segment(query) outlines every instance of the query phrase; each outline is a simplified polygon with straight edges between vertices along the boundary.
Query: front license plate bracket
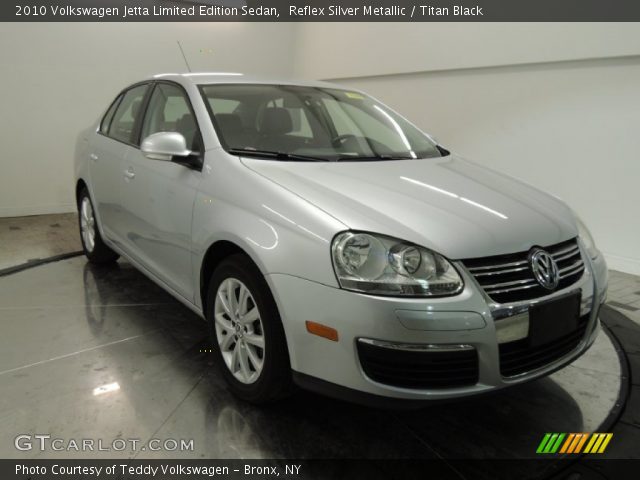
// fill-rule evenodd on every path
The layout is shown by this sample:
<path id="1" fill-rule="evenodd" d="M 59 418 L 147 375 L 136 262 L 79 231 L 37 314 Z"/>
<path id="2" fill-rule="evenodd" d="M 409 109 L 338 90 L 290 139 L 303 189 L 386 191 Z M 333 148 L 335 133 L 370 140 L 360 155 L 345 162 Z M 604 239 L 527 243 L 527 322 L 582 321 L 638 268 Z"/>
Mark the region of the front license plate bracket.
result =
<path id="1" fill-rule="evenodd" d="M 532 306 L 529 310 L 529 335 L 528 335 L 530 346 L 535 347 L 547 344 L 559 339 L 577 330 L 579 321 L 581 298 L 581 291 L 576 291 Z"/>

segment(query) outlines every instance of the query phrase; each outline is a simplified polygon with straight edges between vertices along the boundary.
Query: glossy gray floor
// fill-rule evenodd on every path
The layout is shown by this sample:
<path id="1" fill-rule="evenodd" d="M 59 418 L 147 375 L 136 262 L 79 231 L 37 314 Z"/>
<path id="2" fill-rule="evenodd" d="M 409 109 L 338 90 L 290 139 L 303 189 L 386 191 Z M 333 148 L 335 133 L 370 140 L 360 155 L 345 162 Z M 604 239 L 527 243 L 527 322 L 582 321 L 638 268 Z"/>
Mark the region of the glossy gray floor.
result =
<path id="1" fill-rule="evenodd" d="M 105 269 L 96 269 L 79 257 L 38 267 L 0 278 L 0 458 L 86 457 L 257 458 L 326 458 L 535 457 L 535 448 L 545 432 L 585 432 L 597 430 L 616 401 L 620 385 L 620 365 L 608 336 L 602 332 L 592 350 L 572 365 L 547 378 L 484 397 L 457 403 L 436 405 L 420 411 L 392 412 L 369 409 L 302 392 L 277 405 L 257 408 L 235 400 L 212 365 L 213 355 L 203 352 L 209 345 L 205 325 L 201 320 L 126 263 Z M 96 452 L 16 450 L 13 439 L 20 434 L 46 434 L 66 440 L 101 439 L 107 447 L 116 439 L 139 439 L 143 447 L 151 439 L 193 439 L 194 451 L 122 451 Z"/>

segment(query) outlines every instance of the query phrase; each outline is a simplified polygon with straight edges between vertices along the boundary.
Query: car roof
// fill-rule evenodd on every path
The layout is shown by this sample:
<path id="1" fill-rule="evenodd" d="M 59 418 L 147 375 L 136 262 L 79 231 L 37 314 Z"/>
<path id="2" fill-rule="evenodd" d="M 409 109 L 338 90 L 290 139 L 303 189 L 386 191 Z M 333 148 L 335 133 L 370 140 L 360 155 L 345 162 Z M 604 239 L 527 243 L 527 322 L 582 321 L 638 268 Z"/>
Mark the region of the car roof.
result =
<path id="1" fill-rule="evenodd" d="M 310 80 L 304 80 L 264 77 L 232 72 L 191 72 L 187 73 L 162 73 L 154 75 L 149 79 L 154 80 L 171 80 L 181 84 L 205 85 L 212 84 L 259 84 L 282 85 L 288 85 L 333 88 L 345 88 L 338 85 L 326 82 Z"/>

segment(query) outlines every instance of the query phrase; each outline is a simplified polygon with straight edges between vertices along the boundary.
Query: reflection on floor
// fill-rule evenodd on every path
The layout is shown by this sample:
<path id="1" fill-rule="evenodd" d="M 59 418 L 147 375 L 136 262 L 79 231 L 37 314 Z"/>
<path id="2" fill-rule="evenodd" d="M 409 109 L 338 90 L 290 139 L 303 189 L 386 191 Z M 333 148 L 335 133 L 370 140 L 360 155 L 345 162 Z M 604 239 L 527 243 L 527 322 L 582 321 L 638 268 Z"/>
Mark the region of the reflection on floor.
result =
<path id="1" fill-rule="evenodd" d="M 57 255 L 81 250 L 80 238 L 78 232 L 77 216 L 74 212 L 66 214 L 59 214 L 5 218 L 0 218 L 0 270 L 28 262 L 32 260 L 45 258 Z"/>
<path id="2" fill-rule="evenodd" d="M 227 390 L 213 363 L 213 355 L 200 351 L 209 347 L 205 323 L 123 261 L 111 268 L 94 268 L 79 257 L 38 267 L 0 278 L 0 392 L 0 431 L 4 432 L 0 446 L 0 457 L 19 458 L 41 457 L 138 458 L 168 457 L 197 458 L 429 458 L 437 457 L 506 458 L 532 457 L 544 432 L 585 432 L 597 430 L 617 400 L 620 383 L 620 364 L 608 336 L 602 332 L 593 348 L 578 361 L 548 378 L 476 399 L 431 406 L 421 411 L 397 412 L 369 409 L 302 392 L 276 405 L 259 408 L 237 401 Z M 137 439 L 146 446 L 150 439 L 194 439 L 194 451 L 162 451 L 56 452 L 16 451 L 12 439 L 22 433 L 47 433 L 65 439 L 99 438 L 110 447 L 114 438 Z"/>
<path id="3" fill-rule="evenodd" d="M 609 305 L 613 306 L 623 312 L 631 312 L 640 313 L 640 277 L 620 272 L 610 271 L 608 300 Z"/>

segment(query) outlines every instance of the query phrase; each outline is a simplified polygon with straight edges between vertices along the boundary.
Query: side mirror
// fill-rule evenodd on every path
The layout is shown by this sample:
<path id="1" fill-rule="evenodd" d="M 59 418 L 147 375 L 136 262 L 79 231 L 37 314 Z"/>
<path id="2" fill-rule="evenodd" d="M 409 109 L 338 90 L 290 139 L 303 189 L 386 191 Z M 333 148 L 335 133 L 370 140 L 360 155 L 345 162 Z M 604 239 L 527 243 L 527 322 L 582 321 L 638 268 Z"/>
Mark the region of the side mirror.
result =
<path id="1" fill-rule="evenodd" d="M 187 149 L 185 137 L 181 134 L 177 132 L 158 132 L 146 137 L 141 144 L 141 150 L 145 156 L 151 159 L 165 161 L 172 161 L 174 157 L 188 157 L 192 152 Z"/>

